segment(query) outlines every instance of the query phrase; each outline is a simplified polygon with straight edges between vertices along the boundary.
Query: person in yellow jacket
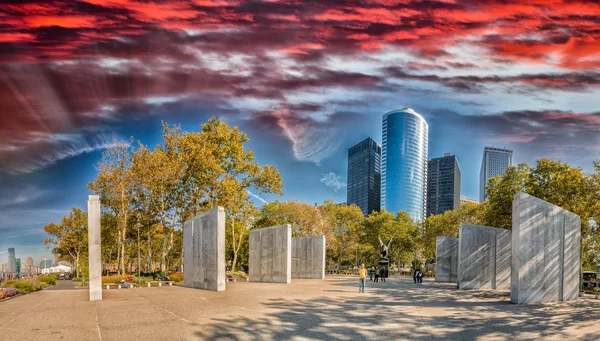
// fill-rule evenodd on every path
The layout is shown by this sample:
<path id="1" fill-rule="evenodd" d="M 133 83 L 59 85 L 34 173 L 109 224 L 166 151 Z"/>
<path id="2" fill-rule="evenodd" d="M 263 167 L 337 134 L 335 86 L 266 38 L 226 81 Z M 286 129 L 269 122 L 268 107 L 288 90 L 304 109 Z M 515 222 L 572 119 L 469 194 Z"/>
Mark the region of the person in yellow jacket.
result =
<path id="1" fill-rule="evenodd" d="M 359 271 L 359 293 L 364 293 L 365 284 L 367 272 L 367 269 L 366 269 L 364 264 L 361 264 Z"/>

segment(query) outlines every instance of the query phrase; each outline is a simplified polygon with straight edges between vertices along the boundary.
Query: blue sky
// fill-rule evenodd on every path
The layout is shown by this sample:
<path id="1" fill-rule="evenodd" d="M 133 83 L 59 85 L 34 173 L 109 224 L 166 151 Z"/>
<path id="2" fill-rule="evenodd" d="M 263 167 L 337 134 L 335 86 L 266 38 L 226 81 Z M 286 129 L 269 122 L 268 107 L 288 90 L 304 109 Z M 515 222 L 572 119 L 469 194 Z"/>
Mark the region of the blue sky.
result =
<path id="1" fill-rule="evenodd" d="M 240 1 L 212 0 L 156 2 L 88 1 L 8 2 L 0 11 L 0 89 L 0 261 L 6 261 L 6 248 L 15 247 L 18 258 L 34 257 L 37 263 L 50 253 L 42 246 L 44 224 L 57 221 L 73 207 L 85 208 L 86 184 L 96 176 L 95 166 L 105 148 L 115 140 L 128 140 L 131 136 L 150 146 L 160 142 L 161 120 L 180 125 L 190 132 L 214 115 L 246 131 L 259 163 L 277 165 L 283 177 L 285 195 L 263 197 L 264 201 L 296 199 L 312 203 L 330 198 L 343 203 L 346 197 L 347 148 L 369 136 L 381 142 L 381 116 L 390 110 L 409 106 L 424 116 L 429 125 L 429 158 L 448 152 L 457 155 L 462 171 L 461 193 L 477 199 L 481 157 L 484 145 L 514 149 L 513 161 L 532 163 L 541 156 L 564 161 L 589 171 L 600 153 L 600 110 L 600 33 L 596 20 L 600 5 L 584 1 L 531 1 L 526 4 L 507 1 L 459 1 L 375 0 L 330 2 L 316 1 Z"/>

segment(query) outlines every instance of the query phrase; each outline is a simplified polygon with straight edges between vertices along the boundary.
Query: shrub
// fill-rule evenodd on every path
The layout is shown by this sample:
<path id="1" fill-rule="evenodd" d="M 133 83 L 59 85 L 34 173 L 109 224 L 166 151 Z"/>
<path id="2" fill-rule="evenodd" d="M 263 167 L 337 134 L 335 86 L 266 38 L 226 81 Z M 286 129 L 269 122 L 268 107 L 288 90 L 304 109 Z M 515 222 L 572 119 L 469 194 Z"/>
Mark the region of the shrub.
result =
<path id="1" fill-rule="evenodd" d="M 600 293 L 600 287 L 594 287 L 593 290 L 594 293 Z"/>
<path id="2" fill-rule="evenodd" d="M 116 282 L 118 282 L 125 281 L 127 276 L 123 275 L 112 275 L 110 276 L 102 276 L 102 284 L 113 284 Z"/>
<path id="3" fill-rule="evenodd" d="M 0 288 L 0 299 L 3 299 L 15 296 L 21 293 L 13 288 Z"/>
<path id="4" fill-rule="evenodd" d="M 227 276 L 231 276 L 234 278 L 241 279 L 245 279 L 247 275 L 246 274 L 245 272 L 241 271 L 227 271 L 226 274 Z"/>
<path id="5" fill-rule="evenodd" d="M 46 285 L 42 283 L 36 278 L 28 278 L 24 279 L 6 282 L 5 286 L 9 288 L 13 288 L 25 294 L 40 290 L 46 286 Z"/>
<path id="6" fill-rule="evenodd" d="M 56 283 L 56 276 L 52 275 L 43 275 L 39 277 L 39 281 L 40 281 L 49 285 L 55 285 Z"/>
<path id="7" fill-rule="evenodd" d="M 184 274 L 179 272 L 177 272 L 169 275 L 168 278 L 172 281 L 178 282 L 182 282 L 184 279 Z"/>

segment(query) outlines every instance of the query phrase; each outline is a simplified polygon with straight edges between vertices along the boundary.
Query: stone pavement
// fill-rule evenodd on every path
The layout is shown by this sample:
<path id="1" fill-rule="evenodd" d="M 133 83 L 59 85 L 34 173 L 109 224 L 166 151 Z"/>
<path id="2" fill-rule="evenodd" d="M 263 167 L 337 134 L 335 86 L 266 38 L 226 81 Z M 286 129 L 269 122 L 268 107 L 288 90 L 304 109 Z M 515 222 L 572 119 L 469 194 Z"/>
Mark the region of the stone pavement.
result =
<path id="1" fill-rule="evenodd" d="M 328 276 L 326 280 L 293 280 L 292 284 L 256 283 L 245 282 L 227 283 L 227 291 L 216 292 L 180 287 L 161 287 L 112 290 L 104 290 L 104 301 L 88 302 L 86 290 L 46 290 L 0 303 L 0 340 L 288 340 L 560 340 L 600 340 L 600 300 L 587 298 L 574 301 L 519 306 L 509 303 L 509 293 L 494 291 L 459 291 L 451 284 L 426 281 L 423 286 L 415 286 L 409 278 L 389 278 L 387 283 L 367 283 L 366 294 L 358 294 L 358 278 L 343 276 Z"/>

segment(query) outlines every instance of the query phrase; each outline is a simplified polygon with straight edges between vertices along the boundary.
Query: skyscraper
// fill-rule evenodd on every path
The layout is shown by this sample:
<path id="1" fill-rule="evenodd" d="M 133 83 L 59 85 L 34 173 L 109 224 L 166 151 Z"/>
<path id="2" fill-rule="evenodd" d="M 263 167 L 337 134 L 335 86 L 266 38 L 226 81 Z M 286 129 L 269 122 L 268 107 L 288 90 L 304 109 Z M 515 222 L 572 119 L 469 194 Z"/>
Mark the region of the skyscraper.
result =
<path id="1" fill-rule="evenodd" d="M 373 211 L 380 211 L 381 175 L 381 146 L 370 137 L 348 149 L 348 164 L 347 205 L 356 204 L 362 211 L 365 217 Z"/>
<path id="2" fill-rule="evenodd" d="M 8 268 L 7 272 L 10 273 L 16 273 L 17 271 L 15 253 L 15 249 L 13 248 L 9 248 L 8 251 Z"/>
<path id="3" fill-rule="evenodd" d="M 435 158 L 431 159 L 428 163 L 427 174 L 427 216 L 434 214 L 441 214 L 448 210 L 452 210 L 458 208 L 460 204 L 460 186 L 461 172 L 457 157 L 446 152 L 443 157 Z"/>
<path id="4" fill-rule="evenodd" d="M 503 175 L 509 165 L 512 165 L 512 155 L 513 151 L 503 148 L 485 147 L 480 172 L 480 202 L 486 201 L 486 194 L 485 186 L 487 185 L 488 179 L 496 176 Z"/>
<path id="5" fill-rule="evenodd" d="M 428 154 L 428 124 L 421 115 L 409 108 L 390 111 L 383 116 L 382 129 L 382 163 L 381 206 L 390 212 L 396 213 L 405 210 L 414 221 L 422 221 L 425 217 L 427 168 Z"/>

